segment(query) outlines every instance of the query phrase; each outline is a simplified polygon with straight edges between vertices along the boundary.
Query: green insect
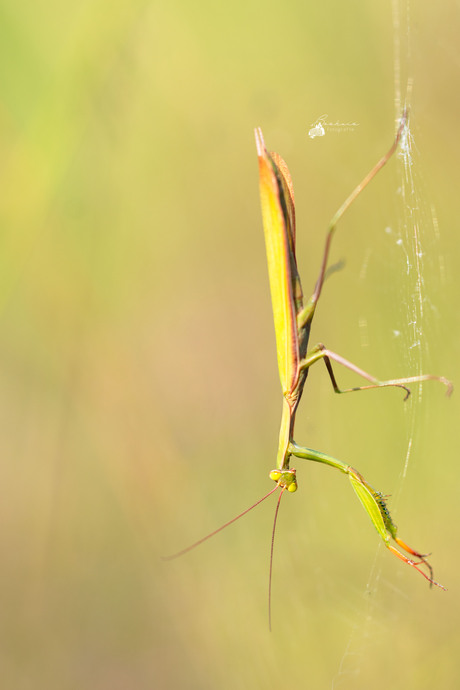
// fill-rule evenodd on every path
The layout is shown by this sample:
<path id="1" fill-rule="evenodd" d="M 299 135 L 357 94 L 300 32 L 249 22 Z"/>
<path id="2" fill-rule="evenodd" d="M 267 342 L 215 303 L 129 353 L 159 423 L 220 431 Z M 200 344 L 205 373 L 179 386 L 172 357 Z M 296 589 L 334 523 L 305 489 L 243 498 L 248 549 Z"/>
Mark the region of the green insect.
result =
<path id="1" fill-rule="evenodd" d="M 364 188 L 387 162 L 396 150 L 406 124 L 407 117 L 404 113 L 393 145 L 349 196 L 332 219 L 327 231 L 325 247 L 320 270 L 313 293 L 304 306 L 302 287 L 296 261 L 295 207 L 292 181 L 286 164 L 278 154 L 267 152 L 260 127 L 255 133 L 259 165 L 260 193 L 276 339 L 277 357 L 283 396 L 283 405 L 276 466 L 268 475 L 277 484 L 270 492 L 246 510 L 197 542 L 168 558 L 175 558 L 189 551 L 224 529 L 258 505 L 276 491 L 280 491 L 275 513 L 271 545 L 269 581 L 269 617 L 271 625 L 271 588 L 274 538 L 278 511 L 283 493 L 297 491 L 296 470 L 290 466 L 292 456 L 321 463 L 337 469 L 349 477 L 352 486 L 387 548 L 400 559 L 417 570 L 432 585 L 446 589 L 433 579 L 433 571 L 425 555 L 413 549 L 398 537 L 396 527 L 390 515 L 384 496 L 370 486 L 360 473 L 352 467 L 324 453 L 300 446 L 294 440 L 295 419 L 310 367 L 317 361 L 324 360 L 335 393 L 342 393 L 390 386 L 403 388 L 406 399 L 410 393 L 407 384 L 436 379 L 446 386 L 448 396 L 453 391 L 452 384 L 444 377 L 425 375 L 382 381 L 377 379 L 321 344 L 308 349 L 311 325 L 326 276 L 330 246 L 338 221 Z M 340 364 L 368 381 L 368 385 L 343 390 L 338 387 L 331 362 Z"/>

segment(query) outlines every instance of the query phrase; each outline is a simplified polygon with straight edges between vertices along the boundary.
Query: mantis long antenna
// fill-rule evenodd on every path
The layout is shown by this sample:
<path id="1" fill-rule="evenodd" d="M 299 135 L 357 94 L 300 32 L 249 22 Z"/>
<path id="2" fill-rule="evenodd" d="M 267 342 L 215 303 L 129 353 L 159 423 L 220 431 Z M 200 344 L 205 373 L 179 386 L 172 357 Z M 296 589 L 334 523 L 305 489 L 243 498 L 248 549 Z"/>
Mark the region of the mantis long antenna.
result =
<path id="1" fill-rule="evenodd" d="M 284 491 L 287 487 L 283 485 L 278 499 L 274 518 L 272 534 L 271 545 L 270 557 L 269 578 L 268 603 L 269 629 L 271 633 L 271 595 L 272 573 L 274 546 L 275 533 L 279 509 L 282 496 Z"/>
<path id="2" fill-rule="evenodd" d="M 255 503 L 232 519 L 194 543 L 178 552 L 168 556 L 160 557 L 165 561 L 170 561 L 183 555 L 192 550 L 218 533 L 242 517 L 260 504 L 278 489 L 278 484 L 272 490 Z M 276 516 L 275 521 L 276 523 Z"/>

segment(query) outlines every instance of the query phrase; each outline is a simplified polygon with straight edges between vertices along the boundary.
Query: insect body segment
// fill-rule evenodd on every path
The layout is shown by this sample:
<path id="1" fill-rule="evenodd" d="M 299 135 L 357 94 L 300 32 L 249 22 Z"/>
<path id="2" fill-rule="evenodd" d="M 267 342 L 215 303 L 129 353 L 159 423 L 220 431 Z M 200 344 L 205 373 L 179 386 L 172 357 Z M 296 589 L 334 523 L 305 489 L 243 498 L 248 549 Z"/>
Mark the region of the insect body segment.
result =
<path id="1" fill-rule="evenodd" d="M 289 457 L 288 446 L 292 436 L 296 410 L 301 397 L 308 370 L 300 365 L 306 353 L 308 343 L 309 327 L 305 321 L 305 315 L 299 320 L 299 316 L 304 313 L 302 288 L 295 255 L 295 207 L 293 187 L 290 173 L 284 160 L 277 153 L 269 153 L 266 149 L 262 133 L 259 127 L 255 132 L 259 164 L 260 191 L 262 212 L 276 338 L 278 366 L 284 399 L 277 460 L 277 467 L 281 470 L 289 470 Z M 282 476 L 275 473 L 269 475 L 284 487 Z"/>

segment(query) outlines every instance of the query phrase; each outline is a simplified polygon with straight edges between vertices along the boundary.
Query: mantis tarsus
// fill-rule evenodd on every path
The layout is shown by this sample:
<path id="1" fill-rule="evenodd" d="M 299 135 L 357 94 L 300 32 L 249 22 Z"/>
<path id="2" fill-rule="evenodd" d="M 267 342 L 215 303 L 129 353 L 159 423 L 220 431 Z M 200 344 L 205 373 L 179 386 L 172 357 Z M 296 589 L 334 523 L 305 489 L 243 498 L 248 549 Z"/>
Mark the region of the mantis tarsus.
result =
<path id="1" fill-rule="evenodd" d="M 395 152 L 407 122 L 407 115 L 403 113 L 395 140 L 391 147 L 339 208 L 329 224 L 321 266 L 313 293 L 304 306 L 302 288 L 295 255 L 295 207 L 292 181 L 286 164 L 278 154 L 267 152 L 260 127 L 255 130 L 259 167 L 261 202 L 276 339 L 278 364 L 283 396 L 283 406 L 276 467 L 268 476 L 277 483 L 273 489 L 245 511 L 190 546 L 166 558 L 171 559 L 184 554 L 213 536 L 253 509 L 280 488 L 274 519 L 271 544 L 269 582 L 269 620 L 271 626 L 271 589 L 274 537 L 279 506 L 284 491 L 293 492 L 297 490 L 296 470 L 290 467 L 291 456 L 326 464 L 348 475 L 353 488 L 387 548 L 400 559 L 417 570 L 432 585 L 446 589 L 433 579 L 433 571 L 425 555 L 413 549 L 400 539 L 383 495 L 371 487 L 359 472 L 352 467 L 322 452 L 299 446 L 294 440 L 295 417 L 310 367 L 319 360 L 324 360 L 335 393 L 343 393 L 382 387 L 398 387 L 404 390 L 406 399 L 410 393 L 408 384 L 434 379 L 446 385 L 448 396 L 452 391 L 452 384 L 442 376 L 423 375 L 380 381 L 320 343 L 308 350 L 311 325 L 326 276 L 330 246 L 338 221 L 356 198 Z M 340 364 L 368 381 L 368 385 L 345 389 L 338 388 L 331 362 Z"/>

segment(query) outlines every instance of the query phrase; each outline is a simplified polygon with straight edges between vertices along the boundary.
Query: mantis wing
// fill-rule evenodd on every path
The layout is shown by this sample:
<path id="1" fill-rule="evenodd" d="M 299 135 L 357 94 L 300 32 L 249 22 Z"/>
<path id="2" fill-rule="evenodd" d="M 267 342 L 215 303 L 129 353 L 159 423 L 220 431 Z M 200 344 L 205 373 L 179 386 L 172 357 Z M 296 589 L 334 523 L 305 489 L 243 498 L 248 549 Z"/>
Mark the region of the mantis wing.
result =
<path id="1" fill-rule="evenodd" d="M 255 132 L 259 164 L 260 191 L 262 212 L 276 339 L 278 364 L 283 394 L 291 392 L 298 380 L 299 352 L 297 314 L 302 305 L 302 290 L 295 257 L 295 208 L 292 184 L 287 166 L 278 154 L 271 154 L 266 150 L 262 133 L 259 127 Z"/>

